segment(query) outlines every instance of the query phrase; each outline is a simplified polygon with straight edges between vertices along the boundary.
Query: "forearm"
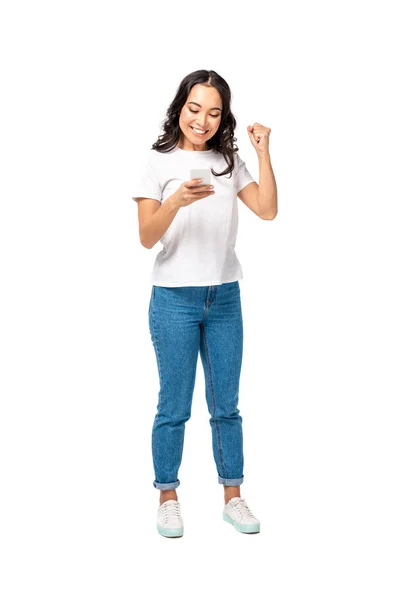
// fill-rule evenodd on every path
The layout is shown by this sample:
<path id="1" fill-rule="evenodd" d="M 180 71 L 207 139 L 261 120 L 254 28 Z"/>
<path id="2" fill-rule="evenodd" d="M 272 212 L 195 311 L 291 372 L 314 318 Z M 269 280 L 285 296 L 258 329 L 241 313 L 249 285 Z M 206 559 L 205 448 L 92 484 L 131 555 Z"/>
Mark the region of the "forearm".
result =
<path id="1" fill-rule="evenodd" d="M 258 201 L 261 214 L 271 218 L 275 217 L 277 213 L 277 188 L 269 153 L 265 156 L 258 156 L 259 164 L 259 178 Z"/>
<path id="2" fill-rule="evenodd" d="M 160 207 L 142 226 L 140 232 L 140 240 L 142 245 L 147 248 L 150 249 L 161 239 L 169 227 L 179 210 L 179 206 L 175 203 L 174 195 L 172 195 L 166 199 Z"/>

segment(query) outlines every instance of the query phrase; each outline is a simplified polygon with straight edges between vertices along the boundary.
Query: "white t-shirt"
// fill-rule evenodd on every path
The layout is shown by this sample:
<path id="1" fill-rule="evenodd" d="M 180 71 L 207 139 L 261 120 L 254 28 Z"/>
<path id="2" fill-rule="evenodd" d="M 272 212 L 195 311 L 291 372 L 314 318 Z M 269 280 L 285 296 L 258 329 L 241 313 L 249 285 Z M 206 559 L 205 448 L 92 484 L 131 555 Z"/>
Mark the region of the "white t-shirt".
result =
<path id="1" fill-rule="evenodd" d="M 217 177 L 211 172 L 210 184 L 214 186 L 215 194 L 198 200 L 187 206 L 180 208 L 160 241 L 164 247 L 156 256 L 151 279 L 152 284 L 166 287 L 185 286 L 206 286 L 232 282 L 243 278 L 242 269 L 235 252 L 235 247 L 238 225 L 238 214 L 237 195 L 245 186 L 254 181 L 248 170 L 244 161 L 235 152 L 234 157 L 234 169 L 231 175 Z M 212 149 L 205 151 L 188 151 L 176 147 L 168 153 L 162 153 L 152 149 L 145 156 L 141 170 L 137 174 L 133 199 L 142 197 L 155 199 L 162 203 L 179 188 L 182 183 L 190 180 L 190 169 L 211 167 L 219 174 L 227 168 L 227 163 L 222 154 Z"/>

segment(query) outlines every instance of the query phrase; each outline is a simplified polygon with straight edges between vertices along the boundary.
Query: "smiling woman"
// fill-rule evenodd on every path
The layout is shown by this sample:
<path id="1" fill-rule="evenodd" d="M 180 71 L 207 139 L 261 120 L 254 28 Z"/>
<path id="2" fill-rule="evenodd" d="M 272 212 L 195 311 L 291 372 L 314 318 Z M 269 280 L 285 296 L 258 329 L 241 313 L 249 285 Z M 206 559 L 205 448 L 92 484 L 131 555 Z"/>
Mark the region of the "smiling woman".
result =
<path id="1" fill-rule="evenodd" d="M 157 518 L 157 528 L 160 534 L 169 537 L 183 536 L 183 524 L 176 489 L 180 484 L 178 473 L 182 458 L 185 424 L 190 417 L 199 352 L 202 360 L 206 385 L 206 395 L 212 433 L 212 446 L 219 484 L 223 485 L 225 503 L 222 518 L 243 533 L 260 532 L 260 523 L 239 493 L 243 478 L 243 455 L 242 418 L 238 406 L 243 344 L 243 328 L 239 280 L 243 278 L 242 269 L 235 252 L 238 223 L 238 194 L 257 215 L 257 185 L 239 154 L 234 135 L 236 121 L 230 109 L 231 94 L 227 82 L 214 71 L 194 71 L 183 79 L 167 112 L 163 133 L 149 151 L 137 180 L 134 198 L 138 203 L 140 240 L 147 249 L 160 241 L 164 247 L 157 255 L 153 269 L 148 315 L 150 332 L 158 367 L 160 385 L 157 408 L 152 430 L 152 451 L 155 478 L 152 485 L 161 492 Z M 189 175 L 192 169 L 209 174 L 212 189 Z M 194 477 L 199 486 L 203 484 Z"/>
<path id="2" fill-rule="evenodd" d="M 212 172 L 216 176 L 221 176 L 232 173 L 234 166 L 234 154 L 239 150 L 235 143 L 234 131 L 236 126 L 236 120 L 231 110 L 231 91 L 226 81 L 214 71 L 199 70 L 186 76 L 182 81 L 167 111 L 167 115 L 163 125 L 164 132 L 151 147 L 159 152 L 168 152 L 176 146 L 184 150 L 195 151 L 214 150 L 221 153 L 225 158 L 227 165 L 225 165 L 222 173 Z"/>
<path id="3" fill-rule="evenodd" d="M 198 137 L 204 138 L 213 136 L 218 129 L 220 123 L 222 111 L 222 107 L 216 106 L 209 109 L 207 107 L 203 108 L 199 101 L 217 102 L 222 105 L 219 93 L 213 87 L 209 88 L 197 83 L 191 90 L 187 101 L 181 112 L 179 123 L 182 133 L 186 128 L 186 134 L 191 134 L 187 130 L 187 126 Z M 194 147 L 196 142 L 190 143 L 186 135 L 180 142 L 180 147 L 184 149 L 202 150 L 207 148 Z M 198 107 L 196 111 L 191 107 Z M 192 115 L 199 115 L 195 117 Z"/>

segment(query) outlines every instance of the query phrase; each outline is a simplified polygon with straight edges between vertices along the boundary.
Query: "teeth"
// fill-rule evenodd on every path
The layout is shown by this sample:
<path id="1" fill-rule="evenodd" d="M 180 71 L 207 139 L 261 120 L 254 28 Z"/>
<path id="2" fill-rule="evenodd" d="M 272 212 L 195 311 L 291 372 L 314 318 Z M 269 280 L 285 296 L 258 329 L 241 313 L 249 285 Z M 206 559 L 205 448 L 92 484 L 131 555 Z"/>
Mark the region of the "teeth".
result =
<path id="1" fill-rule="evenodd" d="M 193 131 L 194 131 L 199 134 L 203 134 L 207 131 L 205 130 L 200 130 L 193 127 L 192 126 Z"/>

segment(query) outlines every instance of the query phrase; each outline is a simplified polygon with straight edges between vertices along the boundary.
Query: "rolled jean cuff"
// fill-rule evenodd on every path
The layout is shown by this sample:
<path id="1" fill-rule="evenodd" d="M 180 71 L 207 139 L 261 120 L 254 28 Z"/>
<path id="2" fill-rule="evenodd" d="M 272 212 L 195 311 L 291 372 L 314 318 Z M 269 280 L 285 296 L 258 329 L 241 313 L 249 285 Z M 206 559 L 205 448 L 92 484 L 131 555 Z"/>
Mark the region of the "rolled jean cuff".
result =
<path id="1" fill-rule="evenodd" d="M 156 489 L 163 490 L 175 489 L 176 488 L 180 485 L 180 480 L 178 479 L 177 481 L 169 483 L 160 483 L 155 480 L 153 483 L 153 485 Z"/>
<path id="2" fill-rule="evenodd" d="M 223 484 L 227 486 L 239 486 L 243 483 L 244 477 L 243 475 L 241 478 L 234 479 L 230 479 L 222 478 L 219 476 L 218 477 L 218 483 Z"/>

